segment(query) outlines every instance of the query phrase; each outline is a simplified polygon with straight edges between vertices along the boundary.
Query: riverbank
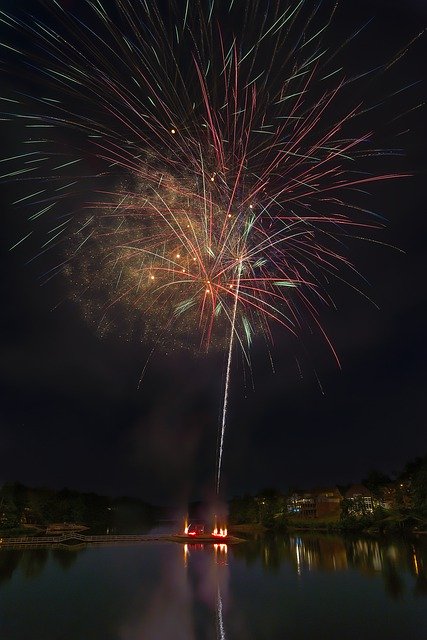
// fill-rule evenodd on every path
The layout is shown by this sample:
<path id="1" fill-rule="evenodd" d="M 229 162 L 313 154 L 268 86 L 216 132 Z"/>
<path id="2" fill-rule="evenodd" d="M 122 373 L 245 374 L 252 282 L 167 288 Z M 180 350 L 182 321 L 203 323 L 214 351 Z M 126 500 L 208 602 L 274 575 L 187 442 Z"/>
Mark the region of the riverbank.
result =
<path id="1" fill-rule="evenodd" d="M 243 524 L 229 525 L 229 529 L 232 533 L 251 534 L 262 534 L 268 531 L 267 527 L 262 524 L 256 523 L 250 524 Z"/>
<path id="2" fill-rule="evenodd" d="M 351 517 L 343 518 L 339 516 L 333 516 L 318 518 L 289 517 L 285 519 L 276 519 L 269 527 L 259 523 L 234 524 L 229 526 L 229 531 L 251 536 L 271 532 L 310 532 L 346 534 L 379 535 L 427 535 L 427 523 L 425 519 L 409 514 L 403 515 L 387 515 L 380 517 L 376 515 L 361 517 Z"/>

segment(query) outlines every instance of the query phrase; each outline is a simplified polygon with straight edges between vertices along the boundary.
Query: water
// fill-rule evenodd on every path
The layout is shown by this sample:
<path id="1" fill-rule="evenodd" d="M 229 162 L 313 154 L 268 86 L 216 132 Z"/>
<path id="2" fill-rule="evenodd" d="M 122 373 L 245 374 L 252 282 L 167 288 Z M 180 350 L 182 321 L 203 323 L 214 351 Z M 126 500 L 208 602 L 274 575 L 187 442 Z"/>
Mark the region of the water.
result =
<path id="1" fill-rule="evenodd" d="M 0 549 L 0 637 L 4 640 L 315 640 L 415 640 L 427 638 L 427 540 L 401 541 L 381 541 L 323 535 L 304 534 L 267 537 L 234 546 L 186 546 L 170 543 L 145 543 L 140 545 L 97 548 L 17 550 Z"/>

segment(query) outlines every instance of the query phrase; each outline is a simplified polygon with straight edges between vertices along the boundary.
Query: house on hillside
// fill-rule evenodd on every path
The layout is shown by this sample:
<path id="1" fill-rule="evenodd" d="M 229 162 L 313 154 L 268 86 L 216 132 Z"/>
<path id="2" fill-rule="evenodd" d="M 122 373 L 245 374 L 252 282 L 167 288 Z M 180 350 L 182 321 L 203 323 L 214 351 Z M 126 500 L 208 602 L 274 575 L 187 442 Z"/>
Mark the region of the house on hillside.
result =
<path id="1" fill-rule="evenodd" d="M 341 508 L 342 495 L 335 486 L 330 488 L 316 488 L 312 490 L 298 491 L 294 491 L 287 499 L 287 511 L 289 516 L 298 516 L 302 518 L 321 518 L 333 516 L 339 516 Z"/>
<path id="2" fill-rule="evenodd" d="M 354 484 L 346 491 L 345 496 L 347 511 L 349 515 L 361 516 L 362 515 L 370 514 L 381 505 L 380 500 L 376 498 L 372 492 L 366 487 L 360 484 Z"/>
<path id="3" fill-rule="evenodd" d="M 343 497 L 341 493 L 337 487 L 331 487 L 329 488 L 315 489 L 314 492 L 316 500 L 316 517 L 320 518 L 334 516 L 339 516 L 341 512 L 341 504 Z"/>
<path id="4" fill-rule="evenodd" d="M 286 500 L 287 510 L 289 516 L 298 516 L 304 518 L 316 518 L 316 500 L 312 491 L 300 491 L 298 490 L 293 492 Z"/>

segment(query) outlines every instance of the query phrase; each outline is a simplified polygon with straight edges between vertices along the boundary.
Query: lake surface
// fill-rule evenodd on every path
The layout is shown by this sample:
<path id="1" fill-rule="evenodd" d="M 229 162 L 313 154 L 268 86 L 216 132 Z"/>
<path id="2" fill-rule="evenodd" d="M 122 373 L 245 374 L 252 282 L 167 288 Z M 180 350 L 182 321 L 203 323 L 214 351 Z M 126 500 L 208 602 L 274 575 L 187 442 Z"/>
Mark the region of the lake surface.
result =
<path id="1" fill-rule="evenodd" d="M 146 543 L 136 546 L 72 549 L 0 550 L 0 637 L 4 640 L 315 640 L 425 640 L 427 636 L 427 539 L 414 541 L 354 539 L 331 535 L 293 534 L 267 537 L 238 545 L 188 546 L 170 543 Z"/>

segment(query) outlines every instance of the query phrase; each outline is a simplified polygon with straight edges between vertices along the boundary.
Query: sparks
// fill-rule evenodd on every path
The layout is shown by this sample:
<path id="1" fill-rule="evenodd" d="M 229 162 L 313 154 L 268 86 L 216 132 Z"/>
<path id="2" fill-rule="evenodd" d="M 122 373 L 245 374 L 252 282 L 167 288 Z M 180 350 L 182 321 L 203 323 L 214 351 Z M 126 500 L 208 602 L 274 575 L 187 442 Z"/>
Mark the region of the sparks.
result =
<path id="1" fill-rule="evenodd" d="M 52 3 L 51 12 L 62 26 L 60 34 L 46 21 L 2 13 L 2 23 L 11 31 L 19 29 L 19 49 L 3 44 L 13 78 L 19 78 L 30 63 L 34 81 L 46 87 L 46 97 L 29 97 L 27 92 L 17 92 L 16 100 L 9 100 L 1 119 L 18 121 L 25 128 L 32 151 L 7 158 L 2 180 L 21 180 L 32 187 L 15 202 L 26 209 L 31 229 L 10 248 L 15 250 L 35 235 L 33 225 L 40 224 L 41 252 L 62 246 L 64 258 L 47 273 L 46 280 L 62 272 L 67 274 L 76 299 L 101 330 L 114 322 L 132 326 L 144 320 L 144 338 L 159 344 L 172 343 L 205 352 L 217 347 L 226 353 L 226 373 L 218 440 L 215 488 L 219 494 L 233 355 L 238 347 L 246 367 L 251 367 L 250 346 L 257 335 L 271 345 L 274 324 L 297 336 L 305 330 L 317 331 L 340 363 L 319 316 L 319 306 L 332 303 L 330 284 L 334 279 L 345 280 L 358 291 L 343 239 L 382 226 L 378 215 L 362 203 L 363 191 L 372 183 L 403 177 L 401 173 L 368 170 L 363 164 L 365 157 L 382 156 L 370 127 L 363 126 L 366 108 L 353 88 L 363 75 L 349 79 L 322 43 L 326 30 L 318 28 L 308 1 L 270 3 L 236 0 L 225 9 L 219 2 L 171 3 L 165 21 L 156 2 L 121 0 L 102 7 L 90 1 L 79 19 L 59 3 Z M 87 200 L 77 209 L 72 204 L 86 192 Z M 35 128 L 47 133 L 35 140 L 30 136 Z M 329 24 L 335 11 L 335 2 L 324 23 Z"/>

